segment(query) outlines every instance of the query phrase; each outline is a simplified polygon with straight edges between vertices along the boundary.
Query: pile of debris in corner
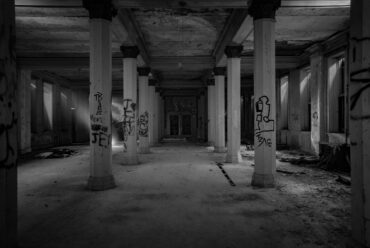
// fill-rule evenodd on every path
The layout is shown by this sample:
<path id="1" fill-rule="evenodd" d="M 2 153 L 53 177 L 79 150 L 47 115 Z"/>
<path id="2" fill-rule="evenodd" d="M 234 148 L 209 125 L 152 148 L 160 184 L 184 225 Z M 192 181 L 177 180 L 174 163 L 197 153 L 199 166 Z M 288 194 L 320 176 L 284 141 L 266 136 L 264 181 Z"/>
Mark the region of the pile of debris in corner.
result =
<path id="1" fill-rule="evenodd" d="M 276 157 L 280 162 L 307 167 L 313 168 L 317 168 L 333 172 L 337 174 L 337 179 L 336 181 L 346 185 L 351 185 L 351 181 L 349 176 L 350 170 L 350 162 L 349 149 L 348 145 L 333 145 L 321 144 L 320 148 L 321 152 L 320 156 L 313 155 L 302 151 L 297 150 L 293 150 L 283 149 L 276 152 Z M 249 161 L 254 161 L 254 149 L 253 145 L 243 145 L 241 148 L 241 154 L 243 158 Z M 286 174 L 298 175 L 299 174 L 306 174 L 302 173 L 292 172 L 278 167 L 277 171 Z"/>
<path id="2" fill-rule="evenodd" d="M 35 155 L 35 158 L 44 159 L 63 158 L 69 157 L 74 155 L 78 153 L 77 151 L 67 148 L 54 148 Z"/>

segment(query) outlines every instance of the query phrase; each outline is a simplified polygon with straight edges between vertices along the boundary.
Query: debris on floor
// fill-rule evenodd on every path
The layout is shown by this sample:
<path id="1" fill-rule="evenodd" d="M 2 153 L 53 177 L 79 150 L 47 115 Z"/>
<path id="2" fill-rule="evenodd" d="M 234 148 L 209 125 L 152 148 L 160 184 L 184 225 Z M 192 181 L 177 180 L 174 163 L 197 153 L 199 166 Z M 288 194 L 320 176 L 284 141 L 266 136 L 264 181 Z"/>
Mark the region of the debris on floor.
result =
<path id="1" fill-rule="evenodd" d="M 52 149 L 35 155 L 35 158 L 44 159 L 62 158 L 64 158 L 72 156 L 76 154 L 78 152 L 76 151 L 71 149 L 65 148 L 60 148 L 58 149 Z"/>
<path id="2" fill-rule="evenodd" d="M 350 147 L 346 144 L 334 145 L 336 144 L 321 144 L 319 149 L 323 152 L 322 153 L 320 157 L 320 161 L 318 164 L 319 167 L 325 169 L 325 170 L 336 171 L 350 172 Z"/>
<path id="3" fill-rule="evenodd" d="M 284 150 L 282 151 L 278 151 L 276 156 L 279 161 L 282 162 L 287 162 L 295 165 L 308 164 L 318 164 L 320 161 L 318 156 L 316 156 L 299 151 L 291 150 L 288 151 Z"/>

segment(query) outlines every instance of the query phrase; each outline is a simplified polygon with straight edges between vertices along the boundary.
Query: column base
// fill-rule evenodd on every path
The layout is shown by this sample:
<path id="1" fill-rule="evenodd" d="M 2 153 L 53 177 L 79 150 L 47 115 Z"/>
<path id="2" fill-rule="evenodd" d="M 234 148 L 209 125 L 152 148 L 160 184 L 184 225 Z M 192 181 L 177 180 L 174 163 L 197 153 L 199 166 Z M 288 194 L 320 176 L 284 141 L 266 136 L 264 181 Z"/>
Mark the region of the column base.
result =
<path id="1" fill-rule="evenodd" d="M 252 179 L 252 186 L 264 188 L 273 188 L 275 185 L 275 179 L 273 174 L 260 174 L 254 173 Z"/>
<path id="2" fill-rule="evenodd" d="M 236 153 L 238 154 L 227 154 L 226 159 L 226 163 L 232 163 L 237 164 L 241 162 L 242 162 L 242 158 L 240 152 Z"/>
<path id="3" fill-rule="evenodd" d="M 99 177 L 91 176 L 89 177 L 87 185 L 87 189 L 95 191 L 99 191 L 111 189 L 116 187 L 115 181 L 113 175 L 109 175 L 111 176 Z"/>
<path id="4" fill-rule="evenodd" d="M 122 160 L 121 164 L 124 165 L 135 165 L 139 164 L 138 158 L 136 154 L 135 156 L 124 156 L 122 159 Z"/>
<path id="5" fill-rule="evenodd" d="M 226 147 L 221 147 L 215 146 L 214 151 L 214 152 L 219 153 L 224 153 L 228 150 L 227 149 Z"/>

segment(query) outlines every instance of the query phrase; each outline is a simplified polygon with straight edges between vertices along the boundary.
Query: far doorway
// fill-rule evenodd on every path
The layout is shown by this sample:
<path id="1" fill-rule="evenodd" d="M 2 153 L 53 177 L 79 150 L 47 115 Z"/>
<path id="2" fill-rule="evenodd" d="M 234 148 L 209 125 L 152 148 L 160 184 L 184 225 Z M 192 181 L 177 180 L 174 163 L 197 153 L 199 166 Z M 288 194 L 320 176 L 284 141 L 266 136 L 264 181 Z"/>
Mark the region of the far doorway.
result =
<path id="1" fill-rule="evenodd" d="M 169 115 L 170 129 L 170 136 L 189 137 L 192 135 L 191 128 L 191 115 L 189 114 L 171 114 Z"/>

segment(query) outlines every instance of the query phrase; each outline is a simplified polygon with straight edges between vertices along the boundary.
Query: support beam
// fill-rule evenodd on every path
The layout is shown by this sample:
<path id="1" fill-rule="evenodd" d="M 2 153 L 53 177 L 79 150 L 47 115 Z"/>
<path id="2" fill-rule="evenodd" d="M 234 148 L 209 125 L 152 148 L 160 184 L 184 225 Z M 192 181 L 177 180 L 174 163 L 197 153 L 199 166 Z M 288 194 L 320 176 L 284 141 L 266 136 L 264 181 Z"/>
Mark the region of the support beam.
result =
<path id="1" fill-rule="evenodd" d="M 131 40 L 132 44 L 138 47 L 140 53 L 137 59 L 138 61 L 138 65 L 141 66 L 150 66 L 150 58 L 147 49 L 145 45 L 146 43 L 143 35 L 137 22 L 133 16 L 132 12 L 128 9 L 120 9 L 117 14 L 117 18 L 122 25 L 124 27 L 128 34 L 128 38 Z"/>
<path id="2" fill-rule="evenodd" d="M 255 169 L 252 180 L 252 185 L 259 187 L 273 187 L 275 184 L 276 162 L 276 103 L 275 82 L 276 78 L 275 73 L 275 16 L 276 9 L 280 6 L 280 0 L 254 0 L 249 10 L 254 19 L 254 55 L 255 59 L 254 68 L 254 88 L 255 110 L 255 137 L 254 141 L 255 149 Z"/>
<path id="3" fill-rule="evenodd" d="M 248 8 L 248 3 L 252 0 L 230 0 L 226 1 L 220 0 L 203 0 L 199 1 L 192 0 L 176 1 L 160 0 L 156 1 L 148 0 L 119 0 L 116 7 L 123 8 Z M 81 0 L 15 0 L 16 6 L 49 7 L 82 7 Z M 350 4 L 350 0 L 324 0 L 320 1 L 316 0 L 282 0 L 282 6 L 315 7 L 347 6 L 351 5 Z"/>
<path id="4" fill-rule="evenodd" d="M 16 71 L 16 60 L 15 56 L 16 52 L 14 41 L 15 33 L 15 18 L 14 1 L 11 0 L 7 1 L 0 1 L 0 26 L 2 30 L 0 42 L 0 59 L 1 63 L 0 70 L 0 111 L 1 115 L 0 120 L 0 247 L 9 248 L 17 247 L 17 161 L 18 157 L 17 128 L 17 105 L 16 101 L 17 97 L 16 84 L 17 86 Z"/>
<path id="5" fill-rule="evenodd" d="M 137 150 L 137 57 L 139 53 L 139 49 L 135 46 L 122 46 L 121 50 L 123 54 L 123 130 L 124 144 L 123 159 L 122 164 L 127 165 L 135 165 L 139 163 L 138 159 Z"/>
<path id="6" fill-rule="evenodd" d="M 90 120 L 90 175 L 87 187 L 91 190 L 104 190 L 114 188 L 115 184 L 112 172 L 112 152 L 111 139 L 112 135 L 111 124 L 111 103 L 112 81 L 111 32 L 112 6 L 110 0 L 102 1 L 98 3 L 94 3 L 91 1 L 84 0 L 84 7 L 88 9 L 90 14 L 90 94 L 89 98 Z"/>
<path id="7" fill-rule="evenodd" d="M 241 89 L 240 58 L 243 47 L 241 46 L 227 46 L 225 50 L 225 54 L 227 55 L 227 79 L 228 77 L 227 86 L 227 151 L 226 162 L 231 163 L 238 163 L 242 161 L 240 152 L 241 138 L 241 124 L 240 109 Z"/>

